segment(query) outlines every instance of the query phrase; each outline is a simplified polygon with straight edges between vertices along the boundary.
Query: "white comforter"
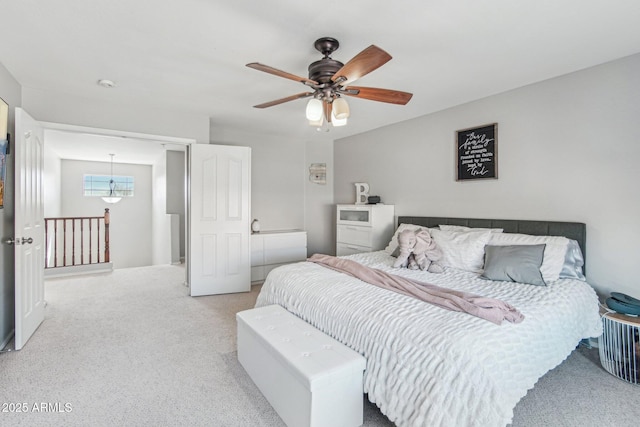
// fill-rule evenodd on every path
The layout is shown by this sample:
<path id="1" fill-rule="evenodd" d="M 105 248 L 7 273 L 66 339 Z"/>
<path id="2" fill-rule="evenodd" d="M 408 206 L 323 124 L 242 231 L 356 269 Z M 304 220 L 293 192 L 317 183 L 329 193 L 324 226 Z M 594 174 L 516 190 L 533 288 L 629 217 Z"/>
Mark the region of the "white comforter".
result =
<path id="1" fill-rule="evenodd" d="M 347 257 L 371 267 L 446 287 L 500 299 L 513 305 L 525 315 L 524 321 L 518 324 L 504 323 L 499 326 L 467 314 L 448 311 L 406 296 L 384 290 L 316 264 L 305 262 L 279 267 L 268 275 L 255 306 L 279 304 L 321 330 L 362 354 L 367 360 L 363 390 L 388 418 L 399 426 L 503 426 L 511 422 L 514 407 L 540 377 L 566 359 L 582 338 L 599 336 L 601 332 L 597 295 L 587 283 L 574 280 L 559 280 L 546 287 L 482 280 L 475 274 L 449 269 L 442 274 L 391 268 L 394 259 L 383 251 Z"/>

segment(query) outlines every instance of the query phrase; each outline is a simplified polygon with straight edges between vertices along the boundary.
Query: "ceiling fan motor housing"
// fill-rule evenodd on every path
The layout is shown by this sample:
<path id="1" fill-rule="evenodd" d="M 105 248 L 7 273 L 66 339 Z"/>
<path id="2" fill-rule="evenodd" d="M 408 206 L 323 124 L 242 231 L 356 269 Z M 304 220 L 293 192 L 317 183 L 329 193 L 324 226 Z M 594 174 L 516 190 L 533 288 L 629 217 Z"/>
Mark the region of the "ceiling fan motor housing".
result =
<path id="1" fill-rule="evenodd" d="M 330 58 L 331 53 L 332 53 L 339 48 L 339 41 L 330 37 L 321 37 L 314 44 L 315 48 L 324 55 L 324 58 L 309 65 L 308 69 L 309 75 L 309 79 L 313 80 L 322 84 L 331 82 L 331 77 L 344 66 L 344 64 Z"/>
<path id="2" fill-rule="evenodd" d="M 343 67 L 344 64 L 338 61 L 334 60 L 330 58 L 323 58 L 322 60 L 316 61 L 309 65 L 308 69 L 309 73 L 309 79 L 313 80 L 322 84 L 331 82 L 331 79 L 334 74 Z"/>

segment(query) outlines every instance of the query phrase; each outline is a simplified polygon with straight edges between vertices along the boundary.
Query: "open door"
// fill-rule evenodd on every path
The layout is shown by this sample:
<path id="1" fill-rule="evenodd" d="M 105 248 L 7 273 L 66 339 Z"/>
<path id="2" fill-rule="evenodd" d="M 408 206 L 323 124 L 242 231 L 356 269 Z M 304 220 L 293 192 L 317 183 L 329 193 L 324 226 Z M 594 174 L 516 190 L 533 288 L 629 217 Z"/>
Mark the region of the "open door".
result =
<path id="1" fill-rule="evenodd" d="M 196 296 L 250 291 L 250 160 L 251 148 L 244 147 L 204 144 L 191 144 L 188 152 L 189 186 L 189 207 L 187 215 L 189 223 L 187 262 L 187 278 L 192 296 Z"/>
<path id="2" fill-rule="evenodd" d="M 13 242 L 15 246 L 15 350 L 21 349 L 44 319 L 45 304 L 44 295 L 44 219 L 42 185 L 44 132 L 42 126 L 23 110 L 16 107 L 15 116 L 15 142 L 14 146 L 15 160 L 15 226 Z"/>

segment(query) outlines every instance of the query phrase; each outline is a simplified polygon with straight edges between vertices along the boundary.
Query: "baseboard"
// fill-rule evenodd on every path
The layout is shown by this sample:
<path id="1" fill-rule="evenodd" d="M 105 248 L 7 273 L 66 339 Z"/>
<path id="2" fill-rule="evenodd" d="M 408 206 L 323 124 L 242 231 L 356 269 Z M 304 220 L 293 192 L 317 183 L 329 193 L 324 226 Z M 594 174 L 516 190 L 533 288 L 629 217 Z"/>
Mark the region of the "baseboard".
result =
<path id="1" fill-rule="evenodd" d="M 13 328 L 8 335 L 2 343 L 0 343 L 0 350 L 2 350 L 10 343 L 14 336 L 15 331 Z"/>
<path id="2" fill-rule="evenodd" d="M 44 274 L 44 278 L 49 278 L 71 276 L 96 273 L 104 273 L 113 271 L 113 263 L 109 262 L 107 263 L 99 263 L 62 267 L 60 267 L 45 269 Z"/>

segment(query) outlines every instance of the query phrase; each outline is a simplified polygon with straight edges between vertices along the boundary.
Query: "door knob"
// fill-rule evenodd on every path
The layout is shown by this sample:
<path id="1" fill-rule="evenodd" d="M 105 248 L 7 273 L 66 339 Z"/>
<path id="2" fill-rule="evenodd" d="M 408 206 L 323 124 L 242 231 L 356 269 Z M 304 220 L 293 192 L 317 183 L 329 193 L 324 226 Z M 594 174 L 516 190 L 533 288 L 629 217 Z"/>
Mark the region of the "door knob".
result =
<path id="1" fill-rule="evenodd" d="M 24 238 L 16 238 L 18 239 L 10 238 L 5 239 L 1 242 L 10 245 L 17 245 L 32 244 L 33 242 L 33 238 L 29 237 L 30 238 L 26 238 L 22 237 Z"/>

